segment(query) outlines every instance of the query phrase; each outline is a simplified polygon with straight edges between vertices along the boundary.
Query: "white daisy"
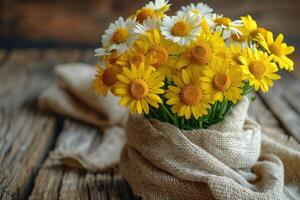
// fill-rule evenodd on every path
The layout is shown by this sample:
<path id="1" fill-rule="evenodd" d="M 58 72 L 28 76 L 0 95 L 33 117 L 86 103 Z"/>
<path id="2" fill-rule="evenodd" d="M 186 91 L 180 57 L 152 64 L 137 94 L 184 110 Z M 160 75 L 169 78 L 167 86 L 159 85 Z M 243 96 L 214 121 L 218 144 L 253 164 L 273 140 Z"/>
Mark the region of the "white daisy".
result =
<path id="1" fill-rule="evenodd" d="M 197 15 L 186 14 L 184 15 L 178 14 L 180 15 L 170 17 L 168 16 L 165 17 L 162 22 L 161 29 L 162 35 L 164 35 L 166 39 L 168 39 L 182 46 L 185 45 L 190 45 L 192 41 L 196 41 L 197 37 L 199 34 L 201 30 L 201 26 L 200 25 L 201 21 L 201 17 Z"/>
<path id="2" fill-rule="evenodd" d="M 167 3 L 170 1 L 166 0 L 155 0 L 155 2 L 152 2 L 152 1 L 145 5 L 145 8 L 149 8 L 155 11 L 164 10 L 166 10 L 164 9 L 168 10 L 170 5 Z"/>
<path id="3" fill-rule="evenodd" d="M 205 18 L 213 13 L 213 9 L 208 6 L 208 5 L 203 3 L 199 3 L 195 5 L 196 4 L 191 3 L 191 4 L 187 6 L 183 6 L 182 5 L 181 10 L 178 11 L 177 14 L 183 14 L 190 13 L 194 14 L 199 15 Z"/>
<path id="4" fill-rule="evenodd" d="M 103 48 L 98 48 L 94 50 L 94 56 L 96 56 L 103 57 L 106 53 L 105 49 Z"/>
<path id="5" fill-rule="evenodd" d="M 136 33 L 141 34 L 146 34 L 144 33 L 150 30 L 157 29 L 158 29 L 161 22 L 161 20 L 154 17 L 148 17 L 147 19 L 143 21 L 143 24 L 137 24 L 134 29 Z"/>
<path id="6" fill-rule="evenodd" d="M 223 15 L 214 14 L 210 16 L 208 24 L 209 24 L 210 28 L 212 28 L 216 31 L 222 32 L 222 35 L 225 40 L 229 38 L 232 35 L 236 34 L 240 35 L 242 33 L 236 28 L 243 25 L 243 23 L 241 20 L 237 20 L 233 21 L 229 18 L 223 16 Z"/>
<path id="7" fill-rule="evenodd" d="M 168 1 L 162 0 L 155 0 L 155 2 L 150 2 L 147 4 L 142 8 L 137 11 L 135 15 L 132 16 L 136 17 L 136 21 L 142 24 L 144 21 L 145 20 L 149 18 L 149 17 L 154 18 L 154 17 L 159 19 L 165 16 L 165 14 L 164 13 L 169 9 L 170 5 L 169 3 L 168 5 Z"/>
<path id="8" fill-rule="evenodd" d="M 120 54 L 124 53 L 127 49 L 131 47 L 134 42 L 138 37 L 138 34 L 134 32 L 134 28 L 136 24 L 135 19 L 127 19 L 126 21 L 121 17 L 113 23 L 110 24 L 108 29 L 105 32 L 102 37 L 102 42 L 103 48 L 107 50 L 107 51 L 116 50 L 118 54 Z"/>

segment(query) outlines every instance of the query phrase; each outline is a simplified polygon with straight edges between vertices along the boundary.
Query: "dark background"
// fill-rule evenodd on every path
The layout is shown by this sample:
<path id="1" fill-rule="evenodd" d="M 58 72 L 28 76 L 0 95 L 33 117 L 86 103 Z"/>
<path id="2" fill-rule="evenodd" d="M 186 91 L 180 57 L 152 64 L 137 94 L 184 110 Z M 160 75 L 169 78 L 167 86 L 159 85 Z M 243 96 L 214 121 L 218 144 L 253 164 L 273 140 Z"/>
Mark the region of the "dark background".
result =
<path id="1" fill-rule="evenodd" d="M 131 14 L 137 9 L 143 6 L 148 1 L 140 0 L 42 0 L 0 0 L 0 48 L 10 49 L 11 48 L 26 48 L 30 47 L 45 48 L 69 48 L 73 47 L 80 48 L 93 48 L 100 45 L 100 36 L 109 24 L 119 16 L 125 17 Z M 246 14 L 250 14 L 257 20 L 259 24 L 277 33 L 285 33 L 287 40 L 295 46 L 300 46 L 300 0 L 210 0 L 204 2 L 214 8 L 216 12 L 235 18 Z M 172 7 L 169 13 L 173 13 L 181 6 L 195 1 L 171 0 Z"/>

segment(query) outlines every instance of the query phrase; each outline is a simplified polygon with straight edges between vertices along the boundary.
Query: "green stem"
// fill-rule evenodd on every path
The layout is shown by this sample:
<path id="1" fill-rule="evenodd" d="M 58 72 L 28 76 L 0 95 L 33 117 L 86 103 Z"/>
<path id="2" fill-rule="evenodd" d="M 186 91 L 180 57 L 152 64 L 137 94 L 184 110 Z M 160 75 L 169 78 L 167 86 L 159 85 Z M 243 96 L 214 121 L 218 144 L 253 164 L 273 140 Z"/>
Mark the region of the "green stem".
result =
<path id="1" fill-rule="evenodd" d="M 165 112 L 168 116 L 170 118 L 171 118 L 174 123 L 174 124 L 178 122 L 177 121 L 173 114 L 171 113 L 170 112 L 167 107 L 163 104 L 161 104 L 162 107 Z"/>

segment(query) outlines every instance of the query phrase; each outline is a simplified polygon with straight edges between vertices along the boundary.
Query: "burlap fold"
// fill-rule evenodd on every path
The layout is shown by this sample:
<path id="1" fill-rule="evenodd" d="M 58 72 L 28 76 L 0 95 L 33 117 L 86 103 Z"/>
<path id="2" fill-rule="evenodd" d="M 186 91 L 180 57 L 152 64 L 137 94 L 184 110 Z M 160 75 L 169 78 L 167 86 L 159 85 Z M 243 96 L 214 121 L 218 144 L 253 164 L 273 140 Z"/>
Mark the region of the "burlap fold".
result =
<path id="1" fill-rule="evenodd" d="M 161 122 L 157 120 L 151 120 L 138 116 L 131 116 L 127 124 L 126 129 L 128 139 L 128 143 L 124 148 L 121 156 L 120 169 L 122 174 L 131 186 L 135 194 L 145 199 L 265 199 L 286 199 L 283 191 L 284 175 L 283 165 L 281 161 L 277 156 L 270 154 L 265 154 L 258 160 L 260 154 L 261 136 L 261 130 L 259 125 L 247 117 L 247 111 L 249 104 L 248 100 L 244 98 L 223 121 L 205 130 L 183 131 L 170 124 Z"/>

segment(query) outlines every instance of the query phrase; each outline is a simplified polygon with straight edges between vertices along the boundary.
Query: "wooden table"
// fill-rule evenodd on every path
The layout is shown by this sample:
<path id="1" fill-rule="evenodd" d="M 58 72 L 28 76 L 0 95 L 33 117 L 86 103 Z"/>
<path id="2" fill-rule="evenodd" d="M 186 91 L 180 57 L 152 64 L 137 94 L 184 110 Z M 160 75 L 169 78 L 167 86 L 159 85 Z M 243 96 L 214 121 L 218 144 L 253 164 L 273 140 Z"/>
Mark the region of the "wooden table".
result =
<path id="1" fill-rule="evenodd" d="M 12 51 L 0 50 L 0 171 L 0 199 L 7 199 L 84 199 L 135 199 L 129 186 L 122 178 L 116 169 L 101 173 L 94 174 L 62 166 L 49 166 L 49 152 L 58 147 L 64 139 L 64 135 L 75 129 L 83 135 L 93 132 L 100 132 L 97 128 L 59 115 L 42 111 L 38 107 L 36 98 L 41 91 L 49 87 L 53 80 L 53 69 L 55 65 L 60 63 L 75 62 L 96 63 L 91 50 L 48 50 L 26 49 Z M 300 82 L 296 76 L 290 76 L 283 74 L 284 79 L 276 84 L 275 89 L 266 95 L 260 94 L 253 94 L 258 98 L 252 104 L 249 112 L 260 124 L 294 137 L 300 142 Z"/>

